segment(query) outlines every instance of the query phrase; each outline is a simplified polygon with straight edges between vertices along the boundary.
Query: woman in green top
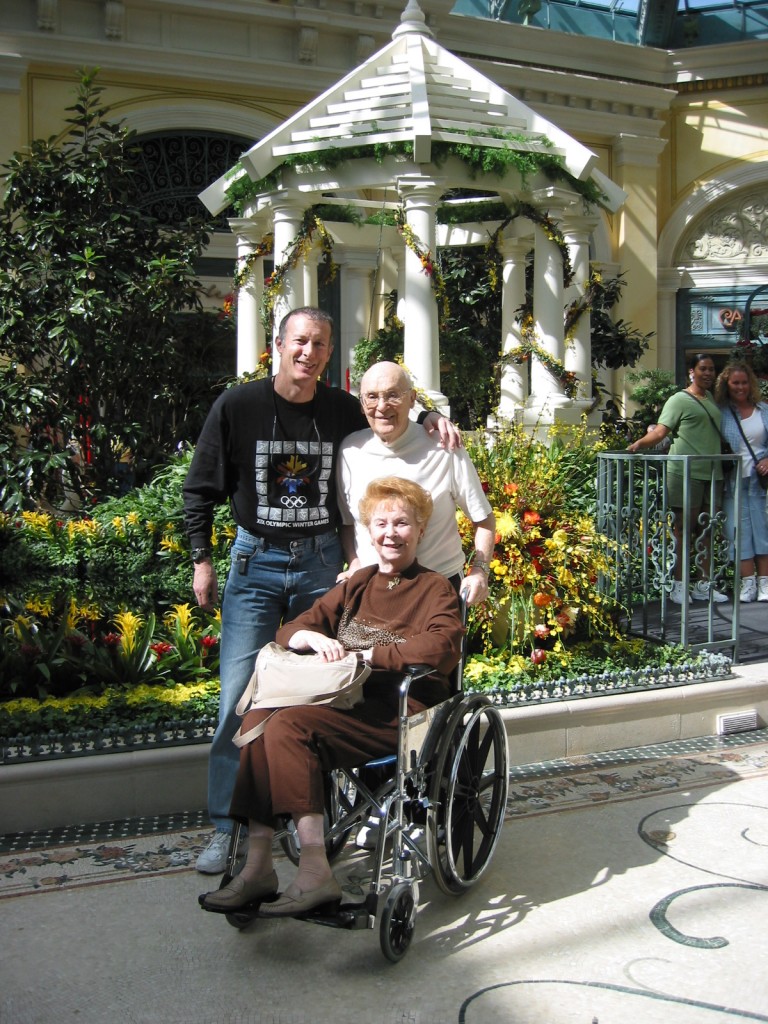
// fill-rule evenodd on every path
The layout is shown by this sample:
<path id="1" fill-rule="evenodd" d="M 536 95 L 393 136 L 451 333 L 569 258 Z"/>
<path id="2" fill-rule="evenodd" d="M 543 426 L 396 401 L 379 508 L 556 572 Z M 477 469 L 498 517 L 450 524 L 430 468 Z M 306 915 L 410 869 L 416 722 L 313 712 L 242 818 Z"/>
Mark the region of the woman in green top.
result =
<path id="1" fill-rule="evenodd" d="M 722 413 L 710 394 L 716 375 L 715 365 L 711 356 L 699 352 L 691 358 L 688 366 L 689 386 L 669 398 L 662 409 L 658 423 L 641 438 L 628 446 L 627 451 L 634 452 L 655 447 L 671 434 L 674 438 L 668 453 L 672 455 L 702 456 L 691 462 L 689 488 L 690 503 L 689 516 L 691 536 L 697 532 L 700 513 L 710 511 L 710 487 L 713 477 L 718 483 L 718 505 L 723 475 L 720 461 L 712 462 L 709 456 L 721 454 L 720 422 Z M 673 528 L 677 550 L 681 550 L 683 531 L 682 525 L 684 465 L 673 461 L 668 465 L 667 478 L 668 501 L 674 513 Z M 683 561 L 679 556 L 674 567 L 675 582 L 670 593 L 670 601 L 682 605 L 686 598 L 681 581 Z M 707 579 L 709 568 L 705 563 L 702 568 L 704 577 L 695 583 L 691 595 L 694 600 L 709 601 L 710 585 Z M 712 599 L 716 602 L 727 602 L 727 596 L 712 588 Z"/>

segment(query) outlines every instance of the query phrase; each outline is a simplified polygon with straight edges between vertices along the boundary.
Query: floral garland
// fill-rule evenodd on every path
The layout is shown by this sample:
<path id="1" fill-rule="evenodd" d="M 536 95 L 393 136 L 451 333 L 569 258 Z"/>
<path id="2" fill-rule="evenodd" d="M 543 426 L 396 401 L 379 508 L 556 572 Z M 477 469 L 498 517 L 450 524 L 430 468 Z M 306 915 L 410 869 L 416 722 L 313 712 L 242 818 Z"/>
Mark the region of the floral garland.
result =
<path id="1" fill-rule="evenodd" d="M 261 305 L 261 316 L 267 337 L 271 335 L 275 303 L 288 273 L 304 260 L 314 244 L 316 234 L 320 237 L 323 254 L 327 257 L 330 281 L 334 278 L 338 266 L 332 261 L 333 242 L 315 207 L 310 207 L 305 211 L 297 234 L 288 247 L 284 262 L 276 265 L 269 277 L 265 279 Z M 240 289 L 246 284 L 252 274 L 254 265 L 259 258 L 274 253 L 274 232 L 268 232 L 251 252 L 238 260 L 238 268 L 234 276 L 233 282 L 235 289 Z"/>
<path id="2" fill-rule="evenodd" d="M 233 279 L 233 284 L 236 291 L 244 286 L 247 282 L 251 275 L 254 265 L 258 259 L 266 255 L 272 255 L 274 251 L 274 233 L 268 232 L 253 250 L 245 256 L 238 259 L 238 267 Z"/>
<path id="3" fill-rule="evenodd" d="M 524 313 L 521 325 L 521 343 L 505 355 L 504 360 L 520 363 L 527 361 L 532 356 L 536 357 L 561 385 L 565 394 L 569 398 L 574 398 L 577 394 L 579 383 L 577 375 L 572 371 L 567 370 L 563 363 L 545 349 L 537 340 L 533 318 L 530 313 Z"/>
<path id="4" fill-rule="evenodd" d="M 434 257 L 430 250 L 422 246 L 411 226 L 407 222 L 404 210 L 399 208 L 395 215 L 395 225 L 406 245 L 418 258 L 422 266 L 422 270 L 430 279 L 441 313 L 443 324 L 450 318 L 450 309 L 445 282 Z"/>
<path id="5" fill-rule="evenodd" d="M 574 282 L 574 273 L 567 244 L 565 238 L 556 222 L 547 214 L 541 212 L 530 204 L 518 200 L 510 210 L 509 214 L 495 230 L 486 246 L 486 253 L 492 248 L 498 248 L 498 243 L 504 230 L 512 220 L 519 216 L 523 216 L 541 228 L 548 239 L 555 244 L 560 252 L 563 270 L 563 288 L 567 288 Z"/>
<path id="6" fill-rule="evenodd" d="M 265 281 L 261 304 L 261 315 L 266 334 L 270 336 L 273 328 L 274 308 L 277 298 L 281 291 L 287 274 L 297 266 L 307 255 L 313 246 L 316 233 L 320 238 L 322 251 L 328 262 L 329 281 L 334 279 L 338 267 L 332 260 L 333 241 L 315 207 L 311 207 L 305 210 L 298 232 L 286 251 L 286 258 L 283 263 L 275 266 L 272 273 Z"/>

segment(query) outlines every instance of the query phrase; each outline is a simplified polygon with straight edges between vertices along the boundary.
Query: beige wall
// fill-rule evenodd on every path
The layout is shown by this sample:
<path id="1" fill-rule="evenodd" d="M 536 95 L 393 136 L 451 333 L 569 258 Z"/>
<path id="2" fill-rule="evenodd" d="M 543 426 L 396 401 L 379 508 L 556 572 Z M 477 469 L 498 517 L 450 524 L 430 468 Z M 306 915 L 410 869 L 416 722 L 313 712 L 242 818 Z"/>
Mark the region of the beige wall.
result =
<path id="1" fill-rule="evenodd" d="M 719 202 L 718 181 L 740 184 L 745 167 L 752 166 L 751 188 L 768 160 L 768 89 L 764 43 L 735 44 L 668 53 L 497 23 L 449 16 L 450 4 L 427 0 L 421 3 L 438 41 L 595 152 L 601 170 L 625 189 L 629 198 L 620 212 L 604 216 L 595 237 L 598 259 L 628 274 L 620 316 L 644 332 L 659 333 L 645 363 L 674 364 L 674 288 L 685 286 L 687 269 L 679 273 L 675 262 L 678 243 L 707 207 L 695 198 L 712 188 L 712 204 Z M 0 164 L 35 138 L 61 134 L 66 107 L 74 101 L 77 67 L 99 65 L 104 101 L 139 132 L 177 128 L 217 129 L 258 139 L 336 82 L 390 38 L 404 7 L 402 0 L 350 7 L 346 0 L 324 0 L 321 18 L 311 5 L 257 4 L 234 8 L 224 0 L 191 9 L 179 4 L 167 12 L 141 0 L 124 7 L 122 21 L 109 23 L 104 5 L 91 0 L 58 0 L 54 22 L 43 29 L 36 0 L 18 0 L 0 9 Z M 768 258 L 744 279 L 768 278 Z M 732 276 L 730 267 L 722 267 L 722 280 Z M 84 1 L 90 15 L 80 19 Z"/>

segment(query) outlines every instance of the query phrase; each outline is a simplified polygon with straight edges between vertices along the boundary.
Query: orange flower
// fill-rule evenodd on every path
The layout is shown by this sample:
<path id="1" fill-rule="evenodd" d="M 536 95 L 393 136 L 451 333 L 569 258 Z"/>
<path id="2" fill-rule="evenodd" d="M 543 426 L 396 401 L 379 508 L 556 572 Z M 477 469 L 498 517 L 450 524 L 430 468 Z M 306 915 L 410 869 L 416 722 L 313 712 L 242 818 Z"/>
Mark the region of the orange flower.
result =
<path id="1" fill-rule="evenodd" d="M 552 596 L 540 591 L 533 594 L 533 602 L 535 606 L 540 608 L 547 607 L 552 601 Z"/>
<path id="2" fill-rule="evenodd" d="M 505 494 L 509 495 L 513 495 L 517 494 L 519 488 L 517 484 L 513 482 L 504 485 L 503 490 Z"/>
<path id="3" fill-rule="evenodd" d="M 541 517 L 538 512 L 531 510 L 526 510 L 523 514 L 522 520 L 524 527 L 529 527 L 537 525 L 541 522 Z"/>

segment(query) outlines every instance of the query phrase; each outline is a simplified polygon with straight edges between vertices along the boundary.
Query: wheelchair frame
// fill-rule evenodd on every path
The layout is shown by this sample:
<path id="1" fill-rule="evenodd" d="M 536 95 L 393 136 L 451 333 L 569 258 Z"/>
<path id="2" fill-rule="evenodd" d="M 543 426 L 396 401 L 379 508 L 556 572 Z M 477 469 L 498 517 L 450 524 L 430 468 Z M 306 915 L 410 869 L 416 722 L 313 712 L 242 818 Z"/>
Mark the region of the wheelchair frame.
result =
<path id="1" fill-rule="evenodd" d="M 364 900 L 317 908 L 296 918 L 327 926 L 347 929 L 374 928 L 378 916 L 381 949 L 385 957 L 395 963 L 405 955 L 414 934 L 419 882 L 432 871 L 440 890 L 456 897 L 474 885 L 486 870 L 499 839 L 505 813 L 508 788 L 508 755 L 506 731 L 500 712 L 484 696 L 462 694 L 463 656 L 455 674 L 452 697 L 409 718 L 407 700 L 412 683 L 434 671 L 428 666 L 410 666 L 400 686 L 397 753 L 353 769 L 336 769 L 328 774 L 326 847 L 331 861 L 339 856 L 353 827 L 375 817 L 379 820 L 371 881 Z M 299 859 L 296 835 L 291 821 L 274 835 L 292 861 Z M 236 822 L 229 850 L 227 868 L 221 886 L 227 885 L 237 870 L 237 849 L 243 826 Z M 258 915 L 257 904 L 226 914 L 227 922 L 239 929 L 247 928 Z M 394 773 L 378 785 L 369 784 L 372 773 L 394 766 Z M 422 847 L 417 828 L 426 832 L 426 852 Z M 391 854 L 387 862 L 386 851 L 391 842 Z"/>

